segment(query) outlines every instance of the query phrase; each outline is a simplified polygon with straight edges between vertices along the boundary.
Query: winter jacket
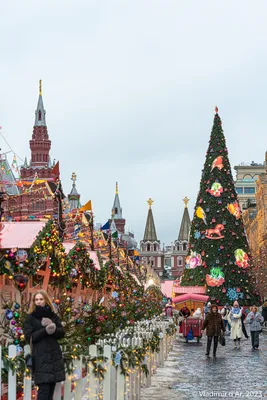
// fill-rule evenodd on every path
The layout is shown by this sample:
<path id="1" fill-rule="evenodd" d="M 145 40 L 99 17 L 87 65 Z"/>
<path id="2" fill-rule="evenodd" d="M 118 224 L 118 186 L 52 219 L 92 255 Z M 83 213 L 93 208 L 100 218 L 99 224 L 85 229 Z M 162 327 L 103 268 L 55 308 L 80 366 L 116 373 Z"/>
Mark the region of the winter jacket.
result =
<path id="1" fill-rule="evenodd" d="M 210 312 L 210 306 L 207 306 L 207 304 L 204 308 L 204 312 L 205 316 Z"/>
<path id="2" fill-rule="evenodd" d="M 238 314 L 234 314 L 231 309 L 228 315 L 228 323 L 230 324 L 231 328 L 231 334 L 230 336 L 233 340 L 242 338 L 243 334 L 242 333 L 242 323 L 241 319 L 243 310 L 241 307 L 240 310 Z"/>
<path id="3" fill-rule="evenodd" d="M 223 318 L 223 320 L 227 320 L 228 319 L 228 315 L 230 311 L 231 310 L 227 307 L 223 307 L 222 311 L 221 309 L 221 314 Z"/>
<path id="4" fill-rule="evenodd" d="M 264 322 L 264 319 L 259 312 L 256 312 L 256 315 L 254 312 L 250 312 L 247 317 L 246 320 L 246 321 L 249 325 L 250 331 L 252 332 L 257 331 L 261 331 L 262 327 L 261 328 L 261 323 Z"/>
<path id="5" fill-rule="evenodd" d="M 37 306 L 35 311 L 27 316 L 24 325 L 24 333 L 26 341 L 29 343 L 32 338 L 32 349 L 33 375 L 35 384 L 60 382 L 65 380 L 65 373 L 64 362 L 61 349 L 58 343 L 58 340 L 64 337 L 64 331 L 60 321 L 56 314 L 53 313 L 50 308 Z M 43 317 L 50 318 L 56 325 L 56 330 L 54 334 L 50 335 L 47 334 L 45 327 L 43 327 L 41 322 Z"/>
<path id="6" fill-rule="evenodd" d="M 185 318 L 189 317 L 191 313 L 190 314 L 190 310 L 186 307 L 184 307 L 180 310 L 181 312 Z"/>
<path id="7" fill-rule="evenodd" d="M 225 327 L 221 316 L 218 312 L 218 308 L 216 307 L 217 308 L 217 312 L 215 313 L 214 314 L 212 310 L 210 313 L 208 313 L 204 321 L 203 328 L 203 330 L 206 329 L 206 332 L 207 336 L 220 336 L 221 332 L 221 331 L 225 332 Z"/>
<path id="8" fill-rule="evenodd" d="M 267 307 L 264 307 L 263 305 L 262 310 L 262 315 L 264 319 L 264 322 L 267 321 Z"/>

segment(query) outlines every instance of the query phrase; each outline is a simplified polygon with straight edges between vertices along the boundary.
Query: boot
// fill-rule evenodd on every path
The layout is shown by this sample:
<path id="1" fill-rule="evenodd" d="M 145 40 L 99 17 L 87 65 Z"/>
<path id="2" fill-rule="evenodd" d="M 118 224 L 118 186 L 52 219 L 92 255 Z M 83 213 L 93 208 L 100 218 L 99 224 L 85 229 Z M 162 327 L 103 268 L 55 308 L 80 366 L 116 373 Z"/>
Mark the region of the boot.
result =
<path id="1" fill-rule="evenodd" d="M 209 357 L 211 345 L 211 339 L 210 341 L 208 337 L 207 346 L 207 347 L 205 355 Z"/>

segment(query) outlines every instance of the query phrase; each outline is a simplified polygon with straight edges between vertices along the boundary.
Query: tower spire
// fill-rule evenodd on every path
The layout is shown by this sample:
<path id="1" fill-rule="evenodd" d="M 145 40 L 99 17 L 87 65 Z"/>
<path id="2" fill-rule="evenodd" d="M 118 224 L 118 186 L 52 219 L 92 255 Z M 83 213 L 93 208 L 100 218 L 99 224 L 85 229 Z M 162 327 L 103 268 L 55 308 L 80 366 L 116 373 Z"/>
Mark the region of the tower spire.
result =
<path id="1" fill-rule="evenodd" d="M 45 119 L 46 112 L 44 108 L 42 96 L 42 80 L 39 80 L 39 96 L 38 101 L 37 108 L 35 112 L 35 126 L 46 126 L 46 117 Z"/>
<path id="2" fill-rule="evenodd" d="M 147 201 L 149 207 L 146 224 L 143 241 L 157 241 L 157 237 L 154 220 L 152 210 L 152 205 L 154 202 L 150 197 Z"/>
<path id="3" fill-rule="evenodd" d="M 68 204 L 69 202 L 68 212 L 72 211 L 74 209 L 78 209 L 80 206 L 80 195 L 77 190 L 76 188 L 76 184 L 77 176 L 75 172 L 73 172 L 71 177 L 72 183 L 72 187 L 71 191 L 68 196 Z"/>
<path id="4" fill-rule="evenodd" d="M 178 238 L 179 241 L 184 241 L 184 240 L 188 241 L 189 239 L 191 225 L 190 218 L 188 210 L 188 204 L 189 200 L 186 196 L 183 200 L 184 204 L 184 211 L 181 224 L 179 233 Z"/>
<path id="5" fill-rule="evenodd" d="M 118 231 L 123 232 L 125 231 L 125 220 L 122 215 L 122 208 L 120 204 L 119 194 L 118 187 L 118 182 L 116 182 L 116 186 L 115 195 L 113 206 L 111 212 L 111 220 L 114 220 L 116 224 Z"/>

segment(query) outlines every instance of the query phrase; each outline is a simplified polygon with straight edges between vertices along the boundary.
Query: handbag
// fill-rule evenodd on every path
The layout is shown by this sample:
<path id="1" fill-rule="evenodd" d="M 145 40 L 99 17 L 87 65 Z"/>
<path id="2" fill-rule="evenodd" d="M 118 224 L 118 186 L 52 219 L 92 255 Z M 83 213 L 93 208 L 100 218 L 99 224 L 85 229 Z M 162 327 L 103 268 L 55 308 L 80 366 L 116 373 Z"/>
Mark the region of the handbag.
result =
<path id="1" fill-rule="evenodd" d="M 26 366 L 28 369 L 32 369 L 33 367 L 32 352 L 32 336 L 30 339 L 30 353 L 27 354 L 25 358 L 26 362 Z"/>
<path id="2" fill-rule="evenodd" d="M 219 343 L 223 346 L 225 346 L 226 343 L 224 335 L 220 335 L 218 339 Z"/>

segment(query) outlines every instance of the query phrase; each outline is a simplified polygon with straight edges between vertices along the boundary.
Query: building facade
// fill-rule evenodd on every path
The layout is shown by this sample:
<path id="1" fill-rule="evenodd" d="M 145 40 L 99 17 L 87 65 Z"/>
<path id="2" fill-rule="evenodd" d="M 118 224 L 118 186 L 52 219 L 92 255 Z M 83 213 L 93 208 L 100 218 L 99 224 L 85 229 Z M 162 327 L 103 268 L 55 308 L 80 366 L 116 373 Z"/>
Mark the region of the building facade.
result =
<path id="1" fill-rule="evenodd" d="M 149 208 L 146 223 L 144 235 L 143 240 L 140 241 L 140 257 L 141 261 L 144 265 L 149 264 L 160 277 L 163 272 L 164 261 L 163 258 L 163 253 L 160 246 L 160 240 L 158 240 L 156 231 L 152 209 L 152 206 L 154 202 L 151 198 L 147 201 Z"/>
<path id="2" fill-rule="evenodd" d="M 190 234 L 191 224 L 190 218 L 188 210 L 188 204 L 189 200 L 186 196 L 183 200 L 184 204 L 184 211 L 179 232 L 178 239 L 174 243 L 171 260 L 171 272 L 172 276 L 176 279 L 180 278 L 182 275 L 185 267 L 188 250 L 189 238 Z"/>
<path id="3" fill-rule="evenodd" d="M 261 295 L 266 299 L 267 295 L 267 170 L 259 176 L 256 185 L 256 202 L 248 204 L 248 208 L 243 213 L 243 219 L 245 226 L 250 249 L 253 259 L 253 273 L 255 276 Z"/>
<path id="4" fill-rule="evenodd" d="M 256 196 L 257 187 L 256 182 L 260 175 L 265 172 L 265 164 L 256 163 L 252 160 L 251 164 L 242 163 L 234 167 L 236 172 L 236 176 L 235 185 L 238 196 L 239 203 L 242 210 L 246 209 L 248 202 L 255 202 Z"/>
<path id="5" fill-rule="evenodd" d="M 10 173 L 8 177 L 6 171 L 2 171 L 1 181 L 5 184 L 3 186 L 8 198 L 4 203 L 4 216 L 8 219 L 22 219 L 43 217 L 44 215 L 55 216 L 58 214 L 58 204 L 54 195 L 55 192 L 58 188 L 56 181 L 59 177 L 59 165 L 51 162 L 50 156 L 51 142 L 48 133 L 46 121 L 46 112 L 44 108 L 42 92 L 42 84 L 40 80 L 39 91 L 39 96 L 37 106 L 35 113 L 35 118 L 32 137 L 29 143 L 31 152 L 30 162 L 28 162 L 26 157 L 24 164 L 20 169 L 20 180 L 15 179 L 14 175 Z M 7 164 L 7 160 L 0 160 L 4 163 Z M 8 169 L 8 164 L 5 168 Z"/>
<path id="6" fill-rule="evenodd" d="M 123 216 L 122 209 L 119 196 L 119 191 L 118 182 L 116 182 L 116 187 L 114 200 L 111 212 L 111 219 L 109 219 L 110 226 L 112 232 L 117 231 L 119 236 L 118 242 L 120 247 L 126 250 L 133 250 L 137 248 L 137 243 L 132 232 L 126 231 L 125 227 L 126 223 L 126 219 Z"/>

